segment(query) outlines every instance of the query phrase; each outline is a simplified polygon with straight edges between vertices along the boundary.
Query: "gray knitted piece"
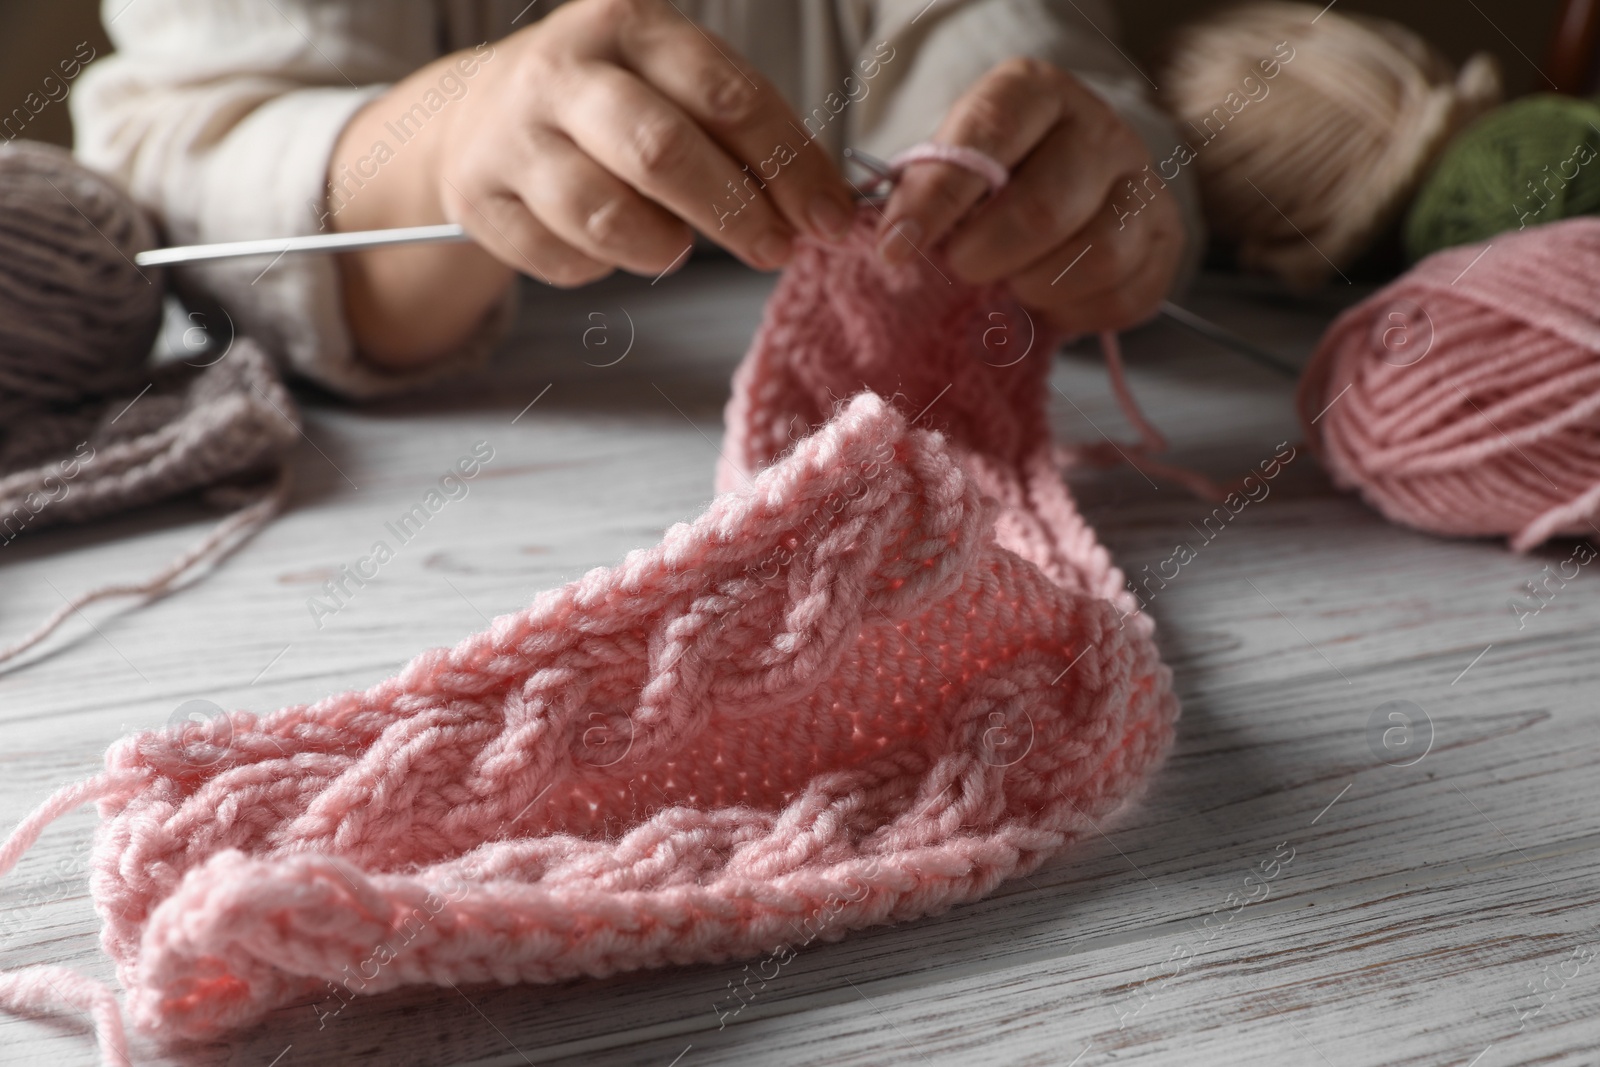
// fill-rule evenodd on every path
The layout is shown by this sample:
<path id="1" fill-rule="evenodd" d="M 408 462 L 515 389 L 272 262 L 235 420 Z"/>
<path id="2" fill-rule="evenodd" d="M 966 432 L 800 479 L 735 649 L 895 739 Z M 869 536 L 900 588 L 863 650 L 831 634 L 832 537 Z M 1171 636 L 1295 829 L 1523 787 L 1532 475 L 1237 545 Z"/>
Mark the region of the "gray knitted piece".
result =
<path id="1" fill-rule="evenodd" d="M 65 410 L 36 410 L 9 419 L 0 443 L 0 546 L 23 532 L 59 522 L 80 521 L 119 512 L 247 476 L 268 474 L 278 468 L 299 434 L 296 409 L 271 360 L 255 343 L 240 337 L 224 358 L 200 371 L 183 365 L 155 370 L 125 393 Z"/>

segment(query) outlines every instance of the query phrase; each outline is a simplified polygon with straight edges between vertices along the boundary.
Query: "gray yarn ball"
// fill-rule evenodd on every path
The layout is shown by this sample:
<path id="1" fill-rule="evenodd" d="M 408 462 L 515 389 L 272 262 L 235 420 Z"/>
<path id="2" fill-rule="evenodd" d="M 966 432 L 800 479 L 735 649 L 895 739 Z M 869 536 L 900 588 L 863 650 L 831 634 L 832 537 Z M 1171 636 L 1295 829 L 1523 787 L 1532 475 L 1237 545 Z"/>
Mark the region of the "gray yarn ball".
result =
<path id="1" fill-rule="evenodd" d="M 164 287 L 161 272 L 135 267 L 134 255 L 157 245 L 156 229 L 142 210 L 112 182 L 79 164 L 64 150 L 40 143 L 14 141 L 0 145 L 0 412 L 75 403 L 126 387 L 142 372 L 161 324 Z"/>

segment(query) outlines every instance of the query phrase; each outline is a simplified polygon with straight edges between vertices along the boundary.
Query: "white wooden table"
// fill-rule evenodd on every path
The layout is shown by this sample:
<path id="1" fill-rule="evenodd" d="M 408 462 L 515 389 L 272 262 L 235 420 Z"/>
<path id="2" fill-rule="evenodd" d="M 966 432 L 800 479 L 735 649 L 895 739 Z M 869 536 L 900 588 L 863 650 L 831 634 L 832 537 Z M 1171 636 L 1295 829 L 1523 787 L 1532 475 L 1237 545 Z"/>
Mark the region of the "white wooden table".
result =
<path id="1" fill-rule="evenodd" d="M 722 1029 L 715 1006 L 744 975 L 739 965 L 673 969 L 555 987 L 417 989 L 353 1003 L 322 1029 L 311 1007 L 290 1008 L 228 1044 L 176 1053 L 138 1046 L 140 1064 L 577 1064 L 701 1067 L 718 1064 L 1410 1064 L 1596 1063 L 1600 1046 L 1600 575 L 1584 572 L 1520 629 L 1508 602 L 1570 545 L 1519 559 L 1497 544 L 1440 541 L 1388 525 L 1356 500 L 1336 494 L 1304 453 L 1212 541 L 1198 543 L 1205 505 L 1126 468 L 1087 474 L 1074 483 L 1084 510 L 1130 573 L 1195 543 L 1199 554 L 1151 604 L 1184 706 L 1176 752 L 1144 801 L 1039 872 L 948 915 L 808 948 Z M 728 378 L 754 327 L 770 281 L 712 261 L 657 284 L 622 279 L 576 294 L 531 295 L 524 326 L 494 368 L 420 397 L 357 409 L 308 397 L 293 510 L 204 580 L 153 605 L 92 608 L 24 666 L 0 672 L 0 824 L 8 827 L 57 786 L 95 772 L 103 749 L 125 732 L 162 726 L 189 699 L 265 711 L 378 681 L 423 647 L 450 643 L 545 589 L 648 543 L 707 504 Z M 1133 386 L 1182 459 L 1218 477 L 1237 475 L 1297 438 L 1288 382 L 1159 323 L 1128 338 Z M 29 536 L 0 551 L 0 637 L 9 641 L 79 588 L 160 566 L 214 521 L 196 505 L 173 505 L 119 521 Z M 59 962 L 110 980 L 78 860 L 93 821 L 87 810 L 59 823 L 0 889 L 0 967 Z M 495 449 L 487 470 L 319 629 L 306 602 L 341 564 L 351 563 L 479 440 Z M 1189 304 L 1272 348 L 1301 358 L 1348 290 L 1317 306 L 1211 282 Z M 1072 352 L 1057 361 L 1052 409 L 1061 436 L 1127 435 L 1095 359 Z M 0 1064 L 90 1064 L 94 1045 L 77 1021 L 0 1018 Z M 1409 710 L 1416 731 L 1382 734 L 1394 709 Z"/>

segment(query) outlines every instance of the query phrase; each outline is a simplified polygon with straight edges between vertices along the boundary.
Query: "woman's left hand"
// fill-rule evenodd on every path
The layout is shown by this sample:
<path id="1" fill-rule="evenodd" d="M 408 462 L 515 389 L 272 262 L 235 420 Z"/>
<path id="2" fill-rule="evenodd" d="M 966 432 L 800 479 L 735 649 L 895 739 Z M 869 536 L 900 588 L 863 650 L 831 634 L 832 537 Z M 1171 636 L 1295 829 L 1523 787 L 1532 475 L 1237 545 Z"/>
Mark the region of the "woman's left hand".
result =
<path id="1" fill-rule="evenodd" d="M 1102 99 L 1069 74 L 1040 59 L 1012 59 L 993 68 L 954 104 L 933 140 L 983 151 L 1012 170 L 1009 184 L 985 203 L 986 181 L 967 169 L 941 162 L 920 163 L 907 167 L 887 204 L 878 236 L 880 252 L 889 262 L 906 261 L 943 242 L 947 268 L 970 284 L 1004 282 L 1023 305 L 1066 334 L 1128 328 L 1156 314 L 1182 261 L 1185 233 L 1176 194 L 1162 182 L 1141 139 Z"/>

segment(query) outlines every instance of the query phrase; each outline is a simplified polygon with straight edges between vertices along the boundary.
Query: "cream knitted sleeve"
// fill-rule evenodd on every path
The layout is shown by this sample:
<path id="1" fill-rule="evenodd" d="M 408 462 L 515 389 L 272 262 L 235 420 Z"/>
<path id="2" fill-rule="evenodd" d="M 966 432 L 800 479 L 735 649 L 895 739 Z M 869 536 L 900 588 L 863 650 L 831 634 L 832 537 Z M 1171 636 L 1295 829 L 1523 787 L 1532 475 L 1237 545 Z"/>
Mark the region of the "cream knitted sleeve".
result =
<path id="1" fill-rule="evenodd" d="M 1178 139 L 1171 121 L 1152 103 L 1153 86 L 1116 43 L 1119 30 L 1108 0 L 845 0 L 860 9 L 857 72 L 875 72 L 875 82 L 849 110 L 852 123 L 846 138 L 864 150 L 884 158 L 932 135 L 951 105 L 991 67 L 1011 57 L 1033 55 L 1072 73 L 1108 102 L 1143 140 L 1156 161 L 1169 157 Z M 1183 170 L 1162 190 L 1176 197 L 1186 225 L 1186 258 L 1173 289 L 1183 288 L 1197 267 L 1205 239 L 1194 176 Z"/>
<path id="2" fill-rule="evenodd" d="M 388 85 L 440 54 L 437 4 L 423 0 L 104 0 L 102 14 L 117 51 L 86 69 L 71 99 L 80 159 L 123 178 L 138 201 L 159 215 L 170 242 L 187 243 L 310 234 L 322 229 L 328 161 L 340 132 L 354 112 Z M 179 287 L 220 302 L 240 331 L 254 336 L 292 370 L 342 394 L 368 396 L 405 388 L 483 358 L 509 314 L 501 307 L 461 352 L 421 374 L 395 374 L 365 363 L 355 351 L 343 316 L 337 267 L 329 257 L 305 256 L 272 261 L 244 260 L 180 270 Z"/>

